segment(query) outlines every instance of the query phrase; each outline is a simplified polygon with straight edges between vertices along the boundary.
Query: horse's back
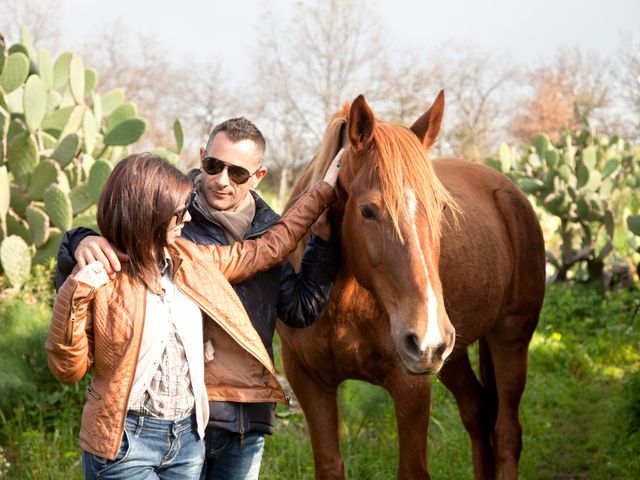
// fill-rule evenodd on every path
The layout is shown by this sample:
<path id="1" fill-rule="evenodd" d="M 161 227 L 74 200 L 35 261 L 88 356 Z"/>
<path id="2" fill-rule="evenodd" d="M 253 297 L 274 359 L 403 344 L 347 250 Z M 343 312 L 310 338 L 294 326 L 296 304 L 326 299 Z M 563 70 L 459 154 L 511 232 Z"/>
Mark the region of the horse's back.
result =
<path id="1" fill-rule="evenodd" d="M 484 312 L 488 323 L 498 316 L 515 311 L 537 312 L 541 307 L 544 295 L 545 271 L 545 257 L 543 237 L 536 214 L 526 196 L 510 179 L 489 167 L 457 159 L 440 159 L 433 162 L 438 177 L 455 198 L 460 209 L 456 222 L 450 221 L 443 233 L 440 271 L 448 304 L 454 310 L 450 313 L 454 318 L 457 312 L 462 322 L 465 317 L 477 316 L 477 312 Z"/>

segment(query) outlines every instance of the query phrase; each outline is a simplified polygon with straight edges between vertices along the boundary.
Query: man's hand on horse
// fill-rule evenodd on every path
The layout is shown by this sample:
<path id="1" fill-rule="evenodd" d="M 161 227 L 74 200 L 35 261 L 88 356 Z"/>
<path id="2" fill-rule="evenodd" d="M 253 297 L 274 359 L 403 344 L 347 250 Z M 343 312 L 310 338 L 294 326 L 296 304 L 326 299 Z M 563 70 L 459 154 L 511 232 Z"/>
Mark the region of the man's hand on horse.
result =
<path id="1" fill-rule="evenodd" d="M 103 237 L 91 235 L 82 239 L 75 250 L 74 255 L 79 267 L 82 268 L 95 261 L 99 261 L 103 265 L 106 272 L 110 279 L 115 278 L 116 273 L 121 270 L 121 262 L 128 261 L 128 256 L 113 246 Z"/>

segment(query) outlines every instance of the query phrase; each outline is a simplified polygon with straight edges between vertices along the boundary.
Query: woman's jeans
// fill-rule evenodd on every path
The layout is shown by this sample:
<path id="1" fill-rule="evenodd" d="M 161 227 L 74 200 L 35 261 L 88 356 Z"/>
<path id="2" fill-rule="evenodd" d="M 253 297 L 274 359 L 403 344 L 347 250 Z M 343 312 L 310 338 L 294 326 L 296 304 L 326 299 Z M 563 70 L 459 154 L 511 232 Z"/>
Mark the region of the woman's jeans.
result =
<path id="1" fill-rule="evenodd" d="M 195 415 L 176 421 L 166 420 L 129 413 L 126 418 L 124 433 L 118 453 L 114 460 L 108 460 L 83 451 L 83 467 L 85 479 L 131 480 L 152 479 L 176 480 L 181 479 L 199 479 L 205 455 L 205 447 L 197 432 Z"/>

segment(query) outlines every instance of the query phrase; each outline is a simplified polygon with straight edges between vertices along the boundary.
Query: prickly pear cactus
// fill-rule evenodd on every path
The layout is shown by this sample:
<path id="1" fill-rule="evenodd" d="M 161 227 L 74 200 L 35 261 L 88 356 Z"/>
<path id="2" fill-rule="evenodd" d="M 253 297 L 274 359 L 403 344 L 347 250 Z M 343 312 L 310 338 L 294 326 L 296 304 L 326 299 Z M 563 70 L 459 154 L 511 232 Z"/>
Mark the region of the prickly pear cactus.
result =
<path id="1" fill-rule="evenodd" d="M 140 139 L 146 128 L 146 121 L 138 116 L 136 105 L 126 100 L 123 89 L 108 92 L 103 98 L 94 90 L 98 84 L 98 75 L 94 69 L 86 68 L 79 56 L 72 52 L 64 52 L 54 61 L 46 48 L 36 49 L 28 32 L 23 29 L 22 40 L 5 51 L 3 42 L 0 49 L 0 238 L 3 254 L 0 266 L 13 286 L 20 286 L 32 260 L 45 261 L 56 252 L 62 233 L 77 224 L 93 225 L 95 221 L 93 206 L 114 164 L 128 154 L 128 146 Z"/>
<path id="2" fill-rule="evenodd" d="M 498 158 L 488 158 L 485 163 L 509 176 L 549 214 L 559 219 L 561 244 L 559 253 L 547 252 L 547 259 L 557 270 L 557 279 L 564 279 L 570 269 L 583 263 L 587 265 L 583 278 L 597 281 L 601 275 L 607 259 L 614 251 L 614 238 L 617 232 L 628 237 L 633 235 L 635 229 L 640 230 L 636 220 L 640 202 L 638 187 L 640 183 L 640 146 L 635 146 L 617 137 L 600 137 L 586 127 L 572 135 L 567 134 L 560 144 L 553 144 L 544 133 L 537 136 L 533 145 L 526 147 L 518 158 L 507 144 L 500 147 Z"/>
<path id="3" fill-rule="evenodd" d="M 140 117 L 136 105 L 127 100 L 123 89 L 117 88 L 102 94 L 98 93 L 99 75 L 94 69 L 86 67 L 80 57 L 72 52 L 63 52 L 54 60 L 45 48 L 36 48 L 28 31 L 23 28 L 21 42 L 6 48 L 0 35 L 0 240 L 3 253 L 0 266 L 13 286 L 21 285 L 32 261 L 43 262 L 56 254 L 62 234 L 73 226 L 95 226 L 95 205 L 107 178 L 116 163 L 129 154 L 128 147 L 141 138 L 146 128 L 146 121 Z M 176 162 L 184 141 L 182 127 L 177 120 L 173 127 L 177 148 L 162 151 L 171 161 Z"/>

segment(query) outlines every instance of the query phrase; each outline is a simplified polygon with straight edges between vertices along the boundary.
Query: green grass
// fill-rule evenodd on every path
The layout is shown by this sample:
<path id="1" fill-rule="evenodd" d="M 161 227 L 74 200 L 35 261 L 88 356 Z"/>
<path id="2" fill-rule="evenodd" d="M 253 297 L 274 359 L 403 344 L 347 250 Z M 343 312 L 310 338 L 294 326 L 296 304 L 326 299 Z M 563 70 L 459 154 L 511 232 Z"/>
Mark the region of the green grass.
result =
<path id="1" fill-rule="evenodd" d="M 623 480 L 640 479 L 640 320 L 638 292 L 617 292 L 603 296 L 586 286 L 555 285 L 549 288 L 540 324 L 531 345 L 529 377 L 521 408 L 521 418 L 524 430 L 524 450 L 520 465 L 523 480 L 596 480 L 613 478 Z M 67 479 L 80 478 L 80 454 L 77 437 L 86 381 L 74 386 L 59 385 L 48 373 L 43 345 L 50 313 L 50 290 L 41 287 L 50 272 L 41 271 L 22 296 L 0 299 L 0 360 L 2 367 L 0 379 L 0 478 L 24 479 L 33 478 Z M 395 478 L 397 465 L 397 436 L 392 401 L 384 389 L 350 380 L 340 387 L 342 421 L 341 442 L 348 478 L 384 479 Z M 435 479 L 472 478 L 469 438 L 461 425 L 453 398 L 437 379 L 433 379 L 433 392 L 428 455 L 430 472 Z M 267 438 L 261 479 L 314 479 L 312 454 L 304 420 L 299 412 L 279 406 L 277 434 Z"/>
<path id="2" fill-rule="evenodd" d="M 36 267 L 23 292 L 0 300 L 0 362 L 1 367 L 0 382 L 0 469 L 0 478 L 23 479 L 61 479 L 81 478 L 80 463 L 80 452 L 78 448 L 78 428 L 81 408 L 84 402 L 84 390 L 86 381 L 73 386 L 61 385 L 53 377 L 48 370 L 44 346 L 51 314 L 51 301 L 53 294 L 51 285 L 52 265 Z"/>
<path id="3" fill-rule="evenodd" d="M 524 431 L 524 450 L 520 465 L 521 478 L 535 480 L 569 479 L 594 480 L 609 478 L 633 480 L 640 477 L 640 320 L 638 292 L 621 291 L 603 296 L 593 289 L 582 285 L 554 285 L 549 288 L 539 326 L 531 345 L 528 382 L 521 406 L 521 419 Z M 350 380 L 341 387 L 343 423 L 340 439 L 348 477 L 378 479 L 395 478 L 397 463 L 397 435 L 391 399 L 381 388 Z M 472 478 L 470 442 L 461 424 L 453 398 L 438 380 L 434 379 L 428 450 L 429 469 L 434 478 L 445 479 Z M 276 436 L 268 438 L 265 459 L 276 458 L 263 464 L 263 478 L 271 479 L 290 478 L 313 479 L 313 461 L 303 419 L 294 413 Z"/>

